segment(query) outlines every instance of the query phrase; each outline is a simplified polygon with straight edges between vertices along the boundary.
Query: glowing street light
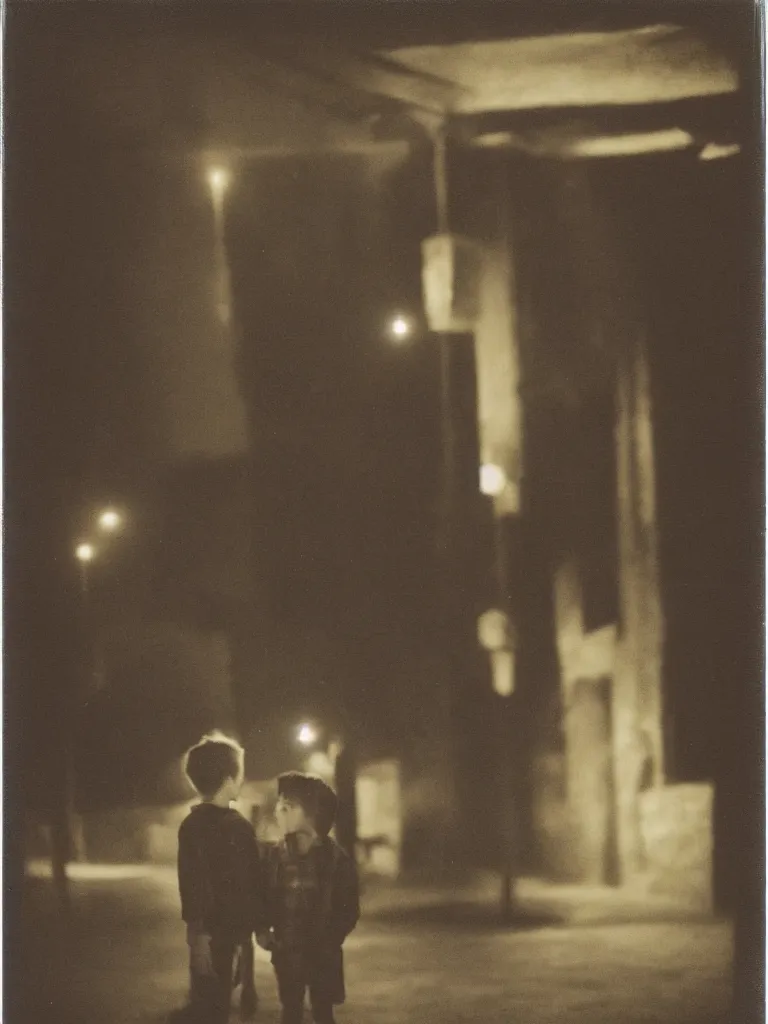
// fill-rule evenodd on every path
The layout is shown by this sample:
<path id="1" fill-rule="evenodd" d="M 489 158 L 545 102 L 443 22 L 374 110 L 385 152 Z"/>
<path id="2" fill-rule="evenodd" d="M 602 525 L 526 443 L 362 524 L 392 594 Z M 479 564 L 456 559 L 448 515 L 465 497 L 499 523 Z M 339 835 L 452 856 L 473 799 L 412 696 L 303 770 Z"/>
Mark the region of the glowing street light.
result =
<path id="1" fill-rule="evenodd" d="M 303 724 L 298 731 L 298 741 L 304 746 L 311 746 L 317 741 L 317 732 L 310 724 Z"/>
<path id="2" fill-rule="evenodd" d="M 507 485 L 507 478 L 503 468 L 495 464 L 489 463 L 481 465 L 480 472 L 480 489 L 483 494 L 489 497 L 499 497 L 504 491 Z"/>
<path id="3" fill-rule="evenodd" d="M 123 517 L 115 508 L 107 508 L 102 510 L 98 517 L 98 526 L 103 532 L 110 533 L 114 533 L 118 531 L 123 524 Z"/>
<path id="4" fill-rule="evenodd" d="M 89 563 L 95 558 L 96 552 L 95 546 L 88 542 L 81 542 L 75 549 L 75 557 L 83 564 Z"/>
<path id="5" fill-rule="evenodd" d="M 209 169 L 207 173 L 207 179 L 210 187 L 215 199 L 220 201 L 230 182 L 230 173 L 226 168 L 219 166 L 214 166 Z"/>
<path id="6" fill-rule="evenodd" d="M 213 167 L 208 172 L 208 179 L 211 189 L 215 192 L 220 192 L 224 191 L 229 183 L 229 173 L 224 167 Z"/>
<path id="7" fill-rule="evenodd" d="M 399 314 L 392 319 L 389 326 L 390 333 L 395 342 L 401 343 L 407 340 L 411 337 L 413 330 L 412 322 L 406 317 Z"/>

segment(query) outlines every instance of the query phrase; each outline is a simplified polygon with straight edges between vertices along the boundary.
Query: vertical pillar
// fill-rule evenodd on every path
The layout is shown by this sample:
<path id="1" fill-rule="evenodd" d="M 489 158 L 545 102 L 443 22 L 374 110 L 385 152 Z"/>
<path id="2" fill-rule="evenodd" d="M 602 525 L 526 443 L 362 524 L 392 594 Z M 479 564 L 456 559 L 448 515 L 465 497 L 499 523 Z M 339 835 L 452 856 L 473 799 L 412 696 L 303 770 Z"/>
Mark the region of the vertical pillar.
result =
<path id="1" fill-rule="evenodd" d="M 617 499 L 619 546 L 619 591 L 621 614 L 621 634 L 615 683 L 614 724 L 619 853 L 622 881 L 628 881 L 643 868 L 638 806 L 639 791 L 648 784 L 663 785 L 665 774 L 662 692 L 662 659 L 664 628 L 659 579 L 654 453 L 648 355 L 645 339 L 637 333 L 620 345 L 617 355 L 616 411 Z"/>
<path id="2" fill-rule="evenodd" d="M 578 566 L 572 558 L 558 568 L 555 578 L 555 619 L 564 721 L 567 791 L 571 836 L 569 859 L 575 875 L 582 881 L 599 884 L 615 882 L 615 766 L 613 762 L 613 735 L 616 628 L 612 624 L 589 633 L 584 632 L 583 595 Z"/>

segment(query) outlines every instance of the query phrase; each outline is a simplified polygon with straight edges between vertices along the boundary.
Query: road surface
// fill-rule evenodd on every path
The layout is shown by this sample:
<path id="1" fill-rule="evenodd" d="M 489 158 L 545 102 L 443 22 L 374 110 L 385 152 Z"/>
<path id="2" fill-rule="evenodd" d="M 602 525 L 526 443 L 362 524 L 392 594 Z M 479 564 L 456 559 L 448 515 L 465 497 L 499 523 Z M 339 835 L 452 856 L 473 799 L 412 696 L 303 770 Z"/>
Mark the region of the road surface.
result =
<path id="1" fill-rule="evenodd" d="M 453 907 L 438 899 L 428 902 L 394 892 L 370 896 L 366 916 L 346 948 L 349 1004 L 338 1011 L 338 1024 L 513 1024 L 518 1021 L 528 1024 L 720 1024 L 728 1019 L 732 933 L 728 922 L 703 920 L 605 921 L 605 914 L 558 915 L 536 911 L 514 929 L 499 929 L 487 907 Z M 25 888 L 25 933 L 21 958 L 8 961 L 13 996 L 23 997 L 23 1008 L 5 1018 L 13 1024 L 158 1024 L 183 998 L 186 986 L 185 948 L 173 875 L 170 871 L 140 868 L 86 868 L 74 885 L 75 921 L 67 930 L 57 925 L 48 880 L 32 879 Z M 259 1021 L 279 1020 L 269 963 L 259 959 L 256 979 L 262 998 Z"/>

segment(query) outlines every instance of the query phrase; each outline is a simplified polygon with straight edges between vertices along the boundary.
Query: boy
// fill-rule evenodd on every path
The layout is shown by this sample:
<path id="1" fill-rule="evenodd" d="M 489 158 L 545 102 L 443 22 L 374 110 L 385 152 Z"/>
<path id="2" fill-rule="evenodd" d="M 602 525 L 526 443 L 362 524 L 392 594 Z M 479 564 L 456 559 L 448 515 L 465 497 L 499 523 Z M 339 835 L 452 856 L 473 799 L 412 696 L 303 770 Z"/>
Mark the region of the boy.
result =
<path id="1" fill-rule="evenodd" d="M 202 799 L 182 823 L 179 831 L 178 874 L 183 919 L 187 925 L 191 981 L 189 1007 L 171 1019 L 188 1021 L 192 1024 L 225 1024 L 229 1017 L 236 955 L 239 960 L 243 984 L 241 1010 L 255 1009 L 255 996 L 248 968 L 252 932 L 262 916 L 259 852 L 252 826 L 230 805 L 242 787 L 244 752 L 236 742 L 221 734 L 216 733 L 205 737 L 185 755 L 185 774 Z"/>
<path id="2" fill-rule="evenodd" d="M 305 993 L 308 988 L 314 1021 L 318 1024 L 334 1024 L 333 1006 L 345 1000 L 342 945 L 359 919 L 359 896 L 357 874 L 354 861 L 329 835 L 337 811 L 337 797 L 320 778 L 292 771 L 279 777 L 276 817 L 284 839 L 270 850 L 265 860 L 265 921 L 268 929 L 256 935 L 261 946 L 271 951 L 282 1009 L 282 1024 L 298 1024 L 302 1021 Z"/>

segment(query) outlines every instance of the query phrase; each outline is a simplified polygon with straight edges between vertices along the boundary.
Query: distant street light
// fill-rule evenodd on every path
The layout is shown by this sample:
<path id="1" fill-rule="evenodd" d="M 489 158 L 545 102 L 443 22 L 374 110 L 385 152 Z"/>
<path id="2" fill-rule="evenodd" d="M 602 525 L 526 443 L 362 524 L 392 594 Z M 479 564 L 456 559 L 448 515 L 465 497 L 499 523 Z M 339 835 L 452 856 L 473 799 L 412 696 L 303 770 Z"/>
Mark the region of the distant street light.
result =
<path id="1" fill-rule="evenodd" d="M 297 737 L 299 742 L 304 746 L 311 746 L 318 740 L 317 731 L 310 725 L 305 723 L 299 728 Z"/>
<path id="2" fill-rule="evenodd" d="M 486 463 L 481 466 L 480 471 L 480 489 L 483 494 L 489 497 L 498 497 L 503 493 L 507 485 L 507 479 L 506 474 L 502 467 L 491 463 Z"/>
<path id="3" fill-rule="evenodd" d="M 95 558 L 96 550 L 92 544 L 87 542 L 81 542 L 75 549 L 75 556 L 81 564 L 86 564 L 90 562 Z"/>
<path id="4" fill-rule="evenodd" d="M 225 213 L 224 198 L 231 181 L 231 173 L 228 168 L 218 165 L 214 165 L 208 168 L 206 175 L 211 193 L 214 222 L 215 302 L 220 323 L 228 330 L 232 319 L 232 300 L 229 265 L 227 258 L 225 236 Z"/>
<path id="5" fill-rule="evenodd" d="M 98 515 L 98 526 L 103 532 L 110 533 L 117 532 L 123 524 L 123 517 L 115 508 L 106 508 Z"/>
<path id="6" fill-rule="evenodd" d="M 73 554 L 79 565 L 82 627 L 86 661 L 84 668 L 87 681 L 73 694 L 64 729 L 63 770 L 64 781 L 61 806 L 57 812 L 53 830 L 55 834 L 51 846 L 51 859 L 54 884 L 65 914 L 69 913 L 70 901 L 67 865 L 71 859 L 83 859 L 82 838 L 78 839 L 76 792 L 77 784 L 74 753 L 75 741 L 82 702 L 87 700 L 91 693 L 102 688 L 105 677 L 103 661 L 96 626 L 92 617 L 91 582 L 92 563 L 98 560 L 99 548 L 90 540 L 82 540 L 74 546 Z M 110 535 L 119 532 L 125 521 L 125 515 L 108 505 L 97 512 L 94 525 L 100 533 Z"/>
<path id="7" fill-rule="evenodd" d="M 207 175 L 208 182 L 215 199 L 220 200 L 227 188 L 230 182 L 230 172 L 225 168 L 220 166 L 216 166 L 209 169 Z"/>
<path id="8" fill-rule="evenodd" d="M 403 315 L 397 314 L 391 321 L 389 326 L 390 334 L 395 342 L 401 343 L 407 340 L 412 336 L 413 330 L 413 325 L 410 319 Z"/>

